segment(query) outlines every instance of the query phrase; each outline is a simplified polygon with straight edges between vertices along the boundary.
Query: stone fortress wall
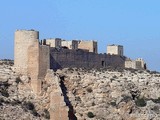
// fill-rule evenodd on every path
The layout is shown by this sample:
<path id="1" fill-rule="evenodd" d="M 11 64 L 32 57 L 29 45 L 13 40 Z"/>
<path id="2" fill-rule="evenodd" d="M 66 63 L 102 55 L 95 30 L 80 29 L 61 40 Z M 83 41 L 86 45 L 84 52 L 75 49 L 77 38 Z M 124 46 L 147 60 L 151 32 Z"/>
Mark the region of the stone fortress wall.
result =
<path id="1" fill-rule="evenodd" d="M 29 46 L 36 44 L 39 38 L 39 33 L 38 31 L 34 31 L 30 30 L 31 31 L 21 30 L 17 30 L 15 33 L 15 40 L 14 55 L 14 64 L 16 68 L 16 70 L 22 73 L 22 74 L 25 73 L 26 73 L 28 65 L 28 50 Z"/>
<path id="2" fill-rule="evenodd" d="M 41 45 L 39 42 L 39 32 L 32 30 L 17 30 L 15 33 L 15 50 L 14 52 L 15 56 L 14 61 L 15 59 L 15 65 L 14 63 L 15 69 L 18 74 L 25 75 L 29 76 L 31 80 L 31 85 L 32 89 L 35 94 L 35 95 L 39 96 L 41 95 L 43 82 L 48 81 L 49 81 L 54 78 L 47 77 L 47 75 L 50 76 L 54 73 L 47 72 L 50 68 L 50 47 L 46 45 Z M 56 80 L 57 84 L 55 84 L 56 88 L 57 89 L 53 89 L 51 93 L 49 95 L 51 99 L 49 109 L 50 107 L 50 111 L 49 111 L 51 115 L 50 119 L 53 120 L 62 120 L 60 119 L 68 120 L 68 112 L 69 110 L 64 101 L 64 97 L 62 93 L 61 89 L 58 83 L 60 81 Z"/>
<path id="3" fill-rule="evenodd" d="M 123 55 L 123 49 L 118 49 L 116 47 L 118 46 L 112 47 L 117 49 L 114 50 L 113 51 L 113 52 L 110 50 L 111 53 L 113 54 L 98 54 L 97 51 L 98 51 L 97 42 L 92 40 L 91 41 L 77 40 L 65 41 L 67 40 L 61 40 L 57 38 L 56 38 L 52 40 L 45 39 L 40 43 L 44 43 L 46 45 L 50 46 L 50 54 L 51 64 L 50 63 L 51 69 L 56 70 L 62 68 L 70 67 L 87 68 L 104 68 L 109 66 L 114 67 L 120 67 L 124 68 L 125 66 L 125 58 Z M 55 47 L 51 47 L 51 46 L 53 46 Z M 124 47 L 120 46 L 121 47 L 123 48 Z M 118 51 L 120 50 L 121 52 Z M 58 43 L 60 44 L 57 44 Z"/>
<path id="4" fill-rule="evenodd" d="M 59 79 L 57 79 L 51 80 L 55 77 L 54 76 L 53 72 L 48 72 L 52 70 L 48 70 L 50 69 L 54 69 L 55 70 L 60 68 L 71 67 L 77 67 L 82 68 L 80 67 L 93 68 L 104 68 L 109 66 L 116 67 L 125 67 L 125 62 L 128 67 L 133 67 L 131 62 L 126 63 L 126 58 L 123 54 L 123 49 L 118 46 L 114 46 L 113 49 L 108 51 L 108 54 L 98 54 L 97 51 L 97 42 L 95 41 L 75 41 L 77 40 L 67 41 L 59 39 L 48 39 L 41 41 L 39 41 L 39 33 L 38 31 L 30 30 L 17 30 L 15 33 L 15 39 L 14 60 L 14 64 L 16 72 L 23 75 L 28 75 L 31 79 L 31 86 L 35 94 L 40 96 L 43 84 L 43 82 L 51 81 L 57 83 L 55 84 L 54 85 L 54 89 L 51 89 L 51 93 L 49 95 L 51 99 L 50 102 L 50 108 L 51 120 L 62 120 L 60 119 L 68 120 L 68 114 L 69 110 L 64 101 L 64 97 L 62 93 L 62 91 L 60 87 Z M 139 63 L 137 62 L 138 67 L 144 67 L 143 65 L 144 63 L 142 59 L 138 59 Z"/>
<path id="5" fill-rule="evenodd" d="M 35 72 L 31 72 L 34 70 L 37 71 L 37 75 L 33 75 L 33 76 L 37 76 L 37 78 L 43 78 L 47 69 L 51 68 L 55 70 L 60 68 L 71 67 L 75 67 L 96 68 L 102 68 L 110 66 L 113 67 L 122 67 L 138 69 L 145 69 L 146 65 L 143 59 L 138 59 L 134 61 L 135 60 L 127 59 L 128 58 L 123 55 L 123 46 L 119 45 L 108 45 L 107 48 L 107 54 L 98 54 L 97 51 L 98 51 L 97 42 L 92 40 L 92 41 L 73 40 L 69 41 L 63 40 L 59 38 L 51 39 L 46 39 L 40 42 L 39 39 L 39 33 L 38 31 L 30 30 L 17 30 L 15 33 L 15 64 L 16 70 L 20 72 L 22 74 L 26 73 L 31 75 Z M 37 63 L 34 62 L 37 61 Z"/>
<path id="6" fill-rule="evenodd" d="M 128 58 L 128 59 L 125 60 L 125 67 L 127 68 L 140 69 L 147 69 L 147 67 L 145 61 L 141 58 L 137 58 L 136 60 L 132 60 Z"/>
<path id="7" fill-rule="evenodd" d="M 51 68 L 50 67 L 50 57 L 49 59 L 50 53 L 49 55 L 50 51 L 49 46 L 40 45 L 39 42 L 39 33 L 38 31 L 30 30 L 17 30 L 15 33 L 15 42 L 14 59 L 14 65 L 16 69 L 16 72 L 20 74 L 25 74 L 30 76 L 32 80 L 32 87 L 33 89 L 37 94 L 40 90 L 40 88 L 41 78 L 42 80 L 45 76 L 47 69 Z"/>
<path id="8" fill-rule="evenodd" d="M 54 70 L 62 68 L 70 67 L 85 68 L 104 68 L 109 66 L 114 67 L 120 67 L 124 68 L 125 58 L 124 56 L 112 55 L 103 54 L 99 54 L 91 52 L 85 51 L 78 49 L 79 50 L 62 49 L 50 48 L 51 62 L 51 68 Z"/>
<path id="9" fill-rule="evenodd" d="M 92 40 L 91 41 L 77 40 L 78 41 L 74 40 L 69 41 L 63 40 L 59 38 L 54 38 L 56 39 L 48 40 L 49 39 L 43 40 L 46 42 L 40 42 L 50 46 L 51 64 L 50 63 L 51 68 L 55 70 L 60 68 L 71 67 L 77 67 L 96 68 L 102 68 L 110 66 L 113 67 L 118 67 L 138 69 L 146 69 L 146 65 L 144 61 L 144 60 L 137 59 L 136 61 L 129 59 L 124 56 L 124 51 L 123 46 L 119 45 L 108 45 L 107 48 L 107 53 L 101 54 L 96 53 L 98 52 L 97 42 Z"/>

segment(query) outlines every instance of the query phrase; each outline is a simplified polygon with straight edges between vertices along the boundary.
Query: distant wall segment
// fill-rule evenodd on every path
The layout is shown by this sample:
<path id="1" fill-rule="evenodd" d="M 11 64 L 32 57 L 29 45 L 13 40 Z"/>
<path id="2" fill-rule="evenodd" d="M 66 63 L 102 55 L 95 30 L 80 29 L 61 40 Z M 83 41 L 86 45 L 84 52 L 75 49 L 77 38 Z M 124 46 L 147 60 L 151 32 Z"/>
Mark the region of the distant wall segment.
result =
<path id="1" fill-rule="evenodd" d="M 125 57 L 120 56 L 116 55 L 98 54 L 86 51 L 81 50 L 77 50 L 63 49 L 59 50 L 55 48 L 50 48 L 51 65 L 50 65 L 52 69 L 56 70 L 57 69 L 69 67 L 86 68 L 104 68 L 109 66 L 114 67 L 123 67 L 124 69 L 125 61 Z"/>

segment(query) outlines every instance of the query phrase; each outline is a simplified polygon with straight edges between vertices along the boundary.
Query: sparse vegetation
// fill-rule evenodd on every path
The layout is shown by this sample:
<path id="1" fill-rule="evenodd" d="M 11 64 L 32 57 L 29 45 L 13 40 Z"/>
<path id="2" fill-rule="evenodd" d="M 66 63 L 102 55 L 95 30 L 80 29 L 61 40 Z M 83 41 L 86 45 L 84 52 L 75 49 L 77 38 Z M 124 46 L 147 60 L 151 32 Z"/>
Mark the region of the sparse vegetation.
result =
<path id="1" fill-rule="evenodd" d="M 22 107 L 25 111 L 30 110 L 31 113 L 35 116 L 39 116 L 39 114 L 37 112 L 33 103 L 29 101 L 27 102 L 25 101 L 22 105 Z"/>
<path id="2" fill-rule="evenodd" d="M 14 63 L 14 61 L 9 59 L 1 59 L 0 62 L 1 60 L 0 65 L 4 65 L 2 64 L 7 65 L 8 65 L 12 66 Z"/>
<path id="3" fill-rule="evenodd" d="M 144 98 L 138 98 L 135 102 L 135 104 L 139 107 L 145 107 L 147 104 Z"/>
<path id="4" fill-rule="evenodd" d="M 46 109 L 44 109 L 44 118 L 49 119 L 50 119 L 50 114 L 48 110 Z"/>
<path id="5" fill-rule="evenodd" d="M 88 112 L 87 116 L 90 118 L 94 118 L 95 116 L 92 112 Z"/>
<path id="6" fill-rule="evenodd" d="M 92 91 L 93 91 L 91 87 L 89 87 L 86 89 L 88 93 L 92 93 Z"/>
<path id="7" fill-rule="evenodd" d="M 2 104 L 4 101 L 4 99 L 2 98 L 0 98 L 0 106 L 4 104 Z"/>
<path id="8" fill-rule="evenodd" d="M 150 71 L 150 74 L 159 74 L 159 72 L 155 71 Z"/>
<path id="9" fill-rule="evenodd" d="M 160 103 L 160 97 L 156 98 L 158 99 L 153 99 L 151 100 L 155 103 Z"/>
<path id="10" fill-rule="evenodd" d="M 21 79 L 19 78 L 21 77 L 17 77 L 15 82 L 18 84 L 21 83 L 23 83 Z"/>
<path id="11" fill-rule="evenodd" d="M 92 102 L 92 106 L 95 106 L 96 105 L 95 102 Z"/>
<path id="12" fill-rule="evenodd" d="M 116 106 L 116 102 L 111 101 L 113 102 L 109 103 L 114 107 Z"/>
<path id="13" fill-rule="evenodd" d="M 5 97 L 9 97 L 9 94 L 7 90 L 5 89 L 1 89 L 0 92 L 2 95 L 3 96 Z"/>
<path id="14" fill-rule="evenodd" d="M 123 97 L 122 101 L 126 102 L 126 103 L 130 101 L 131 100 L 133 99 L 129 96 L 124 95 L 121 97 Z"/>
<path id="15" fill-rule="evenodd" d="M 81 98 L 78 96 L 79 97 L 75 97 L 76 102 L 77 101 L 81 101 Z"/>
<path id="16" fill-rule="evenodd" d="M 39 115 L 35 109 L 34 109 L 30 112 L 35 116 L 39 116 Z"/>
<path id="17" fill-rule="evenodd" d="M 35 108 L 34 104 L 29 101 L 27 103 L 26 100 L 23 104 L 23 107 L 26 109 L 30 110 L 34 110 Z"/>
<path id="18" fill-rule="evenodd" d="M 11 85 L 7 82 L 9 81 L 4 82 L 0 81 L 0 89 L 9 89 L 7 88 Z"/>

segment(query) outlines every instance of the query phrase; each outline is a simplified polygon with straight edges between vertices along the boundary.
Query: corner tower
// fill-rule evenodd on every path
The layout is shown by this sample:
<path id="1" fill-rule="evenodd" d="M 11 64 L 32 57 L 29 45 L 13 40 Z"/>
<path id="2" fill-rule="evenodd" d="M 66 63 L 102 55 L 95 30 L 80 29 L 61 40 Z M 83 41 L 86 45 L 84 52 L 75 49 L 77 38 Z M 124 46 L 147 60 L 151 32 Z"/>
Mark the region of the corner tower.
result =
<path id="1" fill-rule="evenodd" d="M 15 33 L 15 39 L 14 43 L 15 41 L 14 45 L 15 43 L 14 47 L 15 45 L 14 50 L 14 65 L 16 68 L 16 72 L 20 73 L 21 74 L 25 74 L 27 73 L 28 63 L 28 48 L 32 45 L 36 44 L 38 41 L 39 37 L 39 33 L 38 31 L 30 30 L 17 30 Z"/>
<path id="2" fill-rule="evenodd" d="M 34 93 L 38 93 L 37 94 L 41 92 L 41 88 L 42 80 L 44 80 L 47 71 L 50 67 L 50 47 L 45 45 L 40 45 L 39 42 L 39 33 L 38 31 L 30 30 L 19 30 L 15 32 L 15 43 L 14 54 L 14 58 L 15 64 L 14 62 L 15 70 L 16 72 L 23 75 L 28 75 L 31 79 L 31 85 L 34 92 Z"/>

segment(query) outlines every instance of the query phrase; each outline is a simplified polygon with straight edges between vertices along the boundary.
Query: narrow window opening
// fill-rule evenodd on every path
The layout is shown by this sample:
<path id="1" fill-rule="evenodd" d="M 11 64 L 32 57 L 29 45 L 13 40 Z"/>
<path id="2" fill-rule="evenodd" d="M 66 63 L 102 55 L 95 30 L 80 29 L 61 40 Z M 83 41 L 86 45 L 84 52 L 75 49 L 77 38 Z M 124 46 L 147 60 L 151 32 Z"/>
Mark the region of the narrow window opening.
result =
<path id="1" fill-rule="evenodd" d="M 102 67 L 105 67 L 105 61 L 102 61 Z"/>

